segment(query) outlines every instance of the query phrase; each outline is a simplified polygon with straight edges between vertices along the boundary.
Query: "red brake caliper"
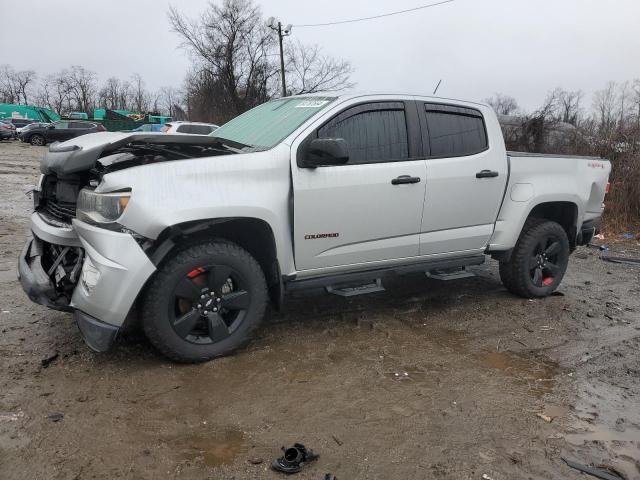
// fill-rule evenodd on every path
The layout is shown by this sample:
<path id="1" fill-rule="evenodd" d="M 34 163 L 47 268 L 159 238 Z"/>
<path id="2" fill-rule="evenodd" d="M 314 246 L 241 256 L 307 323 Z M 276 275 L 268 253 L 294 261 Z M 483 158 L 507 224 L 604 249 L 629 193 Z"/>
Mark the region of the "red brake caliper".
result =
<path id="1" fill-rule="evenodd" d="M 205 270 L 203 267 L 199 267 L 189 272 L 187 275 L 190 279 L 192 279 L 205 272 Z"/>
<path id="2" fill-rule="evenodd" d="M 543 285 L 548 286 L 552 284 L 554 280 L 553 277 L 545 277 L 543 280 Z"/>

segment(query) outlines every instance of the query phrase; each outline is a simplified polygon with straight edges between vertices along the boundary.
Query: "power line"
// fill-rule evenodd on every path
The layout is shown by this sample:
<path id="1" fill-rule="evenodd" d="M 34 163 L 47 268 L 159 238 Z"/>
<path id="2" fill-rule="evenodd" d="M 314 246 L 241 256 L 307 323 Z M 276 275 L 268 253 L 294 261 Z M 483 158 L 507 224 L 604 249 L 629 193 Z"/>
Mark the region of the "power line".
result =
<path id="1" fill-rule="evenodd" d="M 312 27 L 327 26 L 351 23 L 359 22 L 364 21 L 397 15 L 407 13 L 440 5 L 453 2 L 455 0 L 445 0 L 440 2 L 419 6 L 414 8 L 387 13 L 373 16 L 332 22 L 312 24 L 306 24 L 292 25 L 295 27 Z"/>

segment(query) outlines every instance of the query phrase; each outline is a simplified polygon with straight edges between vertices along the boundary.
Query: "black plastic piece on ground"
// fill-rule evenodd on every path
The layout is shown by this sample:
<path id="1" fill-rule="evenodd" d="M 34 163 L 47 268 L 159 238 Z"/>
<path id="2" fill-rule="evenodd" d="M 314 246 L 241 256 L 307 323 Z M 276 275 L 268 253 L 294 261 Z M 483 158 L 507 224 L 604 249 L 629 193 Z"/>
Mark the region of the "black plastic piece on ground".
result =
<path id="1" fill-rule="evenodd" d="M 305 464 L 317 459 L 319 455 L 314 453 L 311 449 L 307 449 L 303 444 L 295 443 L 293 446 L 288 448 L 282 447 L 283 455 L 277 459 L 272 464 L 272 469 L 285 473 L 296 473 L 300 471 Z"/>
<path id="2" fill-rule="evenodd" d="M 615 263 L 634 265 L 640 265 L 640 258 L 627 257 L 603 255 L 603 256 L 599 257 L 604 261 Z"/>
<path id="3" fill-rule="evenodd" d="M 76 310 L 73 314 L 85 342 L 93 350 L 97 352 L 105 352 L 110 348 L 117 335 L 119 328 L 115 326 L 105 323 L 83 312 Z"/>
<path id="4" fill-rule="evenodd" d="M 560 458 L 570 467 L 603 480 L 625 480 L 619 476 L 602 469 L 591 467 L 574 462 L 563 457 Z"/>

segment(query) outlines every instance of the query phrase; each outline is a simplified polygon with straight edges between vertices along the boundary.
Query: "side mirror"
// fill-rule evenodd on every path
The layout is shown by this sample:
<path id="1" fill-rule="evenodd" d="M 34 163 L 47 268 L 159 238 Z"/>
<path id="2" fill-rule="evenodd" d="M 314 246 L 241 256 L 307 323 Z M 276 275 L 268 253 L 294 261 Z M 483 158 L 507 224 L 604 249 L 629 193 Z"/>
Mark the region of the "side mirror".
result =
<path id="1" fill-rule="evenodd" d="M 318 138 L 311 141 L 308 145 L 304 153 L 303 164 L 302 166 L 308 168 L 315 168 L 321 166 L 329 166 L 342 165 L 348 162 L 349 156 L 347 142 L 341 138 Z"/>
<path id="2" fill-rule="evenodd" d="M 52 124 L 51 124 L 46 127 L 49 129 L 53 129 L 56 127 Z"/>

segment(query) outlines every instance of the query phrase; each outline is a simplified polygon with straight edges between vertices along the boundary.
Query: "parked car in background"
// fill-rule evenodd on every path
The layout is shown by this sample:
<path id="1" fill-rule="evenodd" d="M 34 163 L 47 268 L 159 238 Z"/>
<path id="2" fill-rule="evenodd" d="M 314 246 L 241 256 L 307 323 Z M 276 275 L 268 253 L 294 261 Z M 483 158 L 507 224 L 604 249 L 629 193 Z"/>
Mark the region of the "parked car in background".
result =
<path id="1" fill-rule="evenodd" d="M 190 134 L 195 135 L 208 135 L 219 127 L 218 125 L 207 123 L 180 121 L 173 121 L 169 123 L 165 123 L 161 131 L 164 133 Z"/>
<path id="2" fill-rule="evenodd" d="M 37 120 L 29 119 L 23 119 L 11 118 L 13 119 L 8 119 L 9 122 L 13 124 L 16 129 L 16 134 L 19 135 L 24 127 L 30 124 L 34 123 L 38 123 L 38 121 Z"/>
<path id="3" fill-rule="evenodd" d="M 38 126 L 23 131 L 21 135 L 21 140 L 32 145 L 41 146 L 54 141 L 65 141 L 85 134 L 106 131 L 105 127 L 99 123 L 83 121 L 77 121 L 62 120 L 49 124 L 38 124 Z"/>
<path id="4" fill-rule="evenodd" d="M 5 120 L 6 121 L 0 121 L 0 140 L 11 139 L 15 138 L 16 134 L 15 130 L 15 126 L 11 123 Z"/>
<path id="5" fill-rule="evenodd" d="M 135 132 L 161 132 L 163 127 L 164 127 L 164 124 L 144 124 L 130 131 Z"/>

